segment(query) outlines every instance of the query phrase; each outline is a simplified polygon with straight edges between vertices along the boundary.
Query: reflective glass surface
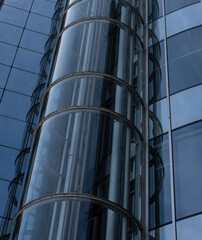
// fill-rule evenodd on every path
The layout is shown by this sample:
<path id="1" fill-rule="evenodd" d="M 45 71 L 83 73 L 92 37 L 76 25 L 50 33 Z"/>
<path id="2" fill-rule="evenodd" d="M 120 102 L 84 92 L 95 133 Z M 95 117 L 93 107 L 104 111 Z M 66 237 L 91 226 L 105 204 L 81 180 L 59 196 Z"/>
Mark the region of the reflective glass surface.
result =
<path id="1" fill-rule="evenodd" d="M 173 132 L 173 145 L 174 167 L 175 185 L 176 207 L 176 215 L 177 219 L 202 211 L 202 173 L 201 175 L 202 169 L 201 159 L 202 153 L 202 122 L 200 122 L 180 129 Z"/>
<path id="2" fill-rule="evenodd" d="M 8 75 L 10 70 L 10 67 L 0 64 L 0 88 L 4 88 L 5 84 L 7 80 Z"/>
<path id="3" fill-rule="evenodd" d="M 202 71 L 201 65 L 202 51 L 201 45 L 202 33 L 202 26 L 197 28 L 195 28 L 184 32 L 168 39 L 168 54 L 169 70 L 170 92 L 171 94 L 189 87 L 193 86 L 197 84 L 202 83 L 202 77 L 201 79 Z"/>
<path id="4" fill-rule="evenodd" d="M 52 17 L 52 16 L 54 12 L 54 5 L 55 5 L 53 1 L 41 0 L 34 0 L 31 11 L 34 13 L 37 13 L 48 17 Z"/>
<path id="5" fill-rule="evenodd" d="M 154 239 L 157 240 L 174 240 L 174 231 L 173 226 L 174 225 L 171 224 L 167 225 L 163 227 L 156 229 L 150 232 L 150 236 L 154 237 L 150 239 L 152 240 Z M 185 240 L 183 239 L 178 239 L 181 240 Z"/>
<path id="6" fill-rule="evenodd" d="M 22 9 L 29 10 L 31 6 L 32 0 L 0 0 L 5 4 L 16 7 Z"/>
<path id="7" fill-rule="evenodd" d="M 11 182 L 0 180 L 1 198 L 0 196 L 0 216 L 3 216 L 4 215 L 4 211 L 6 204 L 6 203 L 8 196 L 8 187 L 10 183 Z"/>
<path id="8" fill-rule="evenodd" d="M 199 216 L 196 216 L 182 220 L 177 222 L 177 234 L 178 240 L 188 240 L 192 239 L 197 240 L 201 240 L 202 232 L 202 215 L 197 215 Z"/>
<path id="9" fill-rule="evenodd" d="M 162 16 L 161 18 L 160 18 L 152 23 L 149 24 L 149 28 L 152 32 L 153 30 L 153 32 L 158 40 L 158 41 L 162 41 L 164 38 L 164 21 Z M 151 45 L 154 43 L 149 42 L 149 45 Z"/>
<path id="10" fill-rule="evenodd" d="M 0 22 L 0 41 L 16 45 L 18 45 L 22 32 L 22 28 L 10 25 L 11 24 L 8 24 Z"/>
<path id="11" fill-rule="evenodd" d="M 202 17 L 201 19 L 202 5 L 200 1 L 198 4 L 194 4 L 188 7 L 184 8 L 181 9 L 166 16 L 166 21 L 167 37 L 169 37 L 175 34 L 194 27 L 202 25 Z"/>
<path id="12" fill-rule="evenodd" d="M 21 69 L 36 73 L 38 74 L 40 69 L 40 61 L 43 55 L 42 54 L 27 50 L 19 48 L 18 49 L 17 54 L 14 62 L 14 66 Z"/>
<path id="13" fill-rule="evenodd" d="M 202 119 L 201 105 L 202 101 L 202 85 L 200 85 L 183 91 L 179 93 L 172 95 L 170 99 L 171 103 L 171 111 L 172 127 L 173 129 L 186 124 Z"/>
<path id="14" fill-rule="evenodd" d="M 174 0 L 165 0 L 165 4 L 166 12 L 167 13 L 171 12 L 184 7 L 190 5 L 194 3 L 200 2 L 200 0 L 176 0 L 178 1 Z"/>
<path id="15" fill-rule="evenodd" d="M 161 17 L 162 17 L 163 13 L 162 0 L 150 0 L 148 1 L 149 5 L 149 22 L 152 22 Z"/>
<path id="16" fill-rule="evenodd" d="M 149 179 L 150 187 L 150 230 L 164 224 L 170 222 L 172 218 L 171 215 L 171 194 L 170 177 L 169 154 L 169 147 L 168 136 L 167 134 L 153 139 L 150 143 L 150 181 Z"/>
<path id="17" fill-rule="evenodd" d="M 11 45 L 5 44 L 0 42 L 0 63 L 6 64 L 7 65 L 11 65 L 15 54 L 16 52 L 16 47 L 15 47 Z"/>

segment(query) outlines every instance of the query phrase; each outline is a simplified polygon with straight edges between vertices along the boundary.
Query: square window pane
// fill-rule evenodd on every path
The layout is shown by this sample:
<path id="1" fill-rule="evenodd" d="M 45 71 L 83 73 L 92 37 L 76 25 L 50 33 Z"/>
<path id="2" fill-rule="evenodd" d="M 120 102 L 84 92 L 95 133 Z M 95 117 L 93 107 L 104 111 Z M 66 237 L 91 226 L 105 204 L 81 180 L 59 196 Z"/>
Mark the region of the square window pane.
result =
<path id="1" fill-rule="evenodd" d="M 167 225 L 163 227 L 156 229 L 150 232 L 150 236 L 154 237 L 150 239 L 153 240 L 174 240 L 174 231 L 173 226 L 174 225 L 171 224 Z"/>
<path id="2" fill-rule="evenodd" d="M 20 28 L 15 26 L 9 25 L 11 24 L 1 23 L 0 21 L 0 41 L 16 45 L 18 45 L 22 32 L 22 28 Z"/>
<path id="3" fill-rule="evenodd" d="M 10 67 L 3 65 L 0 64 L 0 88 L 4 88 L 5 84 L 7 80 L 10 69 Z"/>
<path id="4" fill-rule="evenodd" d="M 21 9 L 28 10 L 29 10 L 31 6 L 32 0 L 4 0 L 4 4 L 5 4 L 16 7 Z"/>
<path id="5" fill-rule="evenodd" d="M 48 17 L 52 17 L 52 16 L 54 13 L 54 9 L 55 3 L 51 1 L 43 0 L 35 0 L 32 7 L 31 11 L 34 13 L 37 13 Z"/>
<path id="6" fill-rule="evenodd" d="M 16 47 L 15 47 L 11 45 L 5 44 L 0 42 L 0 63 L 6 64 L 7 65 L 11 65 L 13 61 L 16 51 Z"/>
<path id="7" fill-rule="evenodd" d="M 176 0 L 178 1 L 174 0 L 165 0 L 165 3 L 166 13 L 168 13 L 172 12 L 176 10 L 192 4 L 195 3 L 200 2 L 200 0 Z"/>

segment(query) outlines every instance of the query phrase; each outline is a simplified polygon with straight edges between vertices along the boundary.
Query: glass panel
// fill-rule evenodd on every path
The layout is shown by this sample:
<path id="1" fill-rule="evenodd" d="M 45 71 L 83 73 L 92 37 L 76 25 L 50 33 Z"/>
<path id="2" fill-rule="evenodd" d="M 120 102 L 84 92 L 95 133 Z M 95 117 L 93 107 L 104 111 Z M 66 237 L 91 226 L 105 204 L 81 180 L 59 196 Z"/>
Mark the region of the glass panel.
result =
<path id="1" fill-rule="evenodd" d="M 14 175 L 14 163 L 16 158 L 19 153 L 19 151 L 13 149 L 0 146 L 0 178 L 3 178 L 8 180 L 12 180 Z"/>
<path id="2" fill-rule="evenodd" d="M 164 22 L 163 18 L 161 18 L 157 20 L 152 23 L 149 24 L 149 28 L 151 32 L 152 31 L 155 35 L 158 40 L 158 41 L 162 41 L 164 38 Z M 153 41 L 151 44 L 151 40 L 149 43 L 150 47 L 153 43 Z"/>
<path id="3" fill-rule="evenodd" d="M 25 30 L 22 37 L 20 44 L 20 46 L 31 50 L 37 51 L 43 53 L 44 51 L 44 47 L 46 40 L 47 42 L 48 36 L 27 30 Z"/>
<path id="4" fill-rule="evenodd" d="M 37 13 L 48 17 L 52 17 L 52 16 L 54 12 L 54 4 L 55 6 L 54 2 L 45 0 L 34 0 L 34 3 L 33 3 L 31 11 L 35 13 Z"/>
<path id="5" fill-rule="evenodd" d="M 38 75 L 36 74 L 34 74 L 24 71 L 13 68 L 12 68 L 7 85 L 7 89 L 12 90 L 16 92 L 23 93 L 27 95 L 32 95 L 34 89 L 35 89 L 38 77 Z"/>
<path id="6" fill-rule="evenodd" d="M 153 237 L 149 239 L 152 240 L 174 240 L 174 232 L 173 225 L 171 224 L 169 225 L 167 225 L 163 227 L 156 229 L 150 232 L 150 236 Z M 182 240 L 184 240 L 183 238 Z"/>
<path id="7" fill-rule="evenodd" d="M 29 10 L 32 2 L 32 0 L 0 0 L 4 2 L 4 4 L 5 4 L 16 7 L 22 9 Z"/>
<path id="8" fill-rule="evenodd" d="M 24 27 L 28 14 L 28 12 L 26 11 L 21 10 L 16 8 L 4 5 L 3 4 L 0 10 L 0 21 L 4 22 L 5 23 L 9 23 L 17 26 Z"/>
<path id="9" fill-rule="evenodd" d="M 19 48 L 18 47 L 18 51 L 15 59 L 14 66 L 24 70 L 30 71 L 38 74 L 40 69 L 40 61 L 43 55 L 35 52 Z"/>
<path id="10" fill-rule="evenodd" d="M 192 5 L 188 7 L 182 9 L 178 11 L 173 13 L 166 16 L 166 20 L 167 26 L 166 24 L 167 32 L 167 37 L 171 36 L 175 34 L 194 27 L 202 25 L 202 17 L 201 19 L 202 6 L 201 1 L 200 3 Z"/>
<path id="11" fill-rule="evenodd" d="M 6 44 L 0 42 L 0 63 L 6 64 L 7 65 L 11 65 L 13 61 L 16 51 L 16 47 Z"/>
<path id="12" fill-rule="evenodd" d="M 201 102 L 202 104 L 202 85 L 200 85 L 181 92 L 176 94 L 172 95 L 170 99 L 171 101 L 171 111 L 172 127 L 173 129 L 186 124 L 202 119 Z"/>
<path id="13" fill-rule="evenodd" d="M 201 229 L 202 223 L 202 215 L 198 215 L 198 216 L 193 217 L 182 220 L 177 222 L 177 234 L 178 240 L 188 240 L 192 239 L 197 240 L 201 240 L 202 232 L 202 227 Z"/>
<path id="14" fill-rule="evenodd" d="M 107 239 L 114 240 L 121 240 L 125 239 L 132 240 L 136 240 L 140 239 L 141 235 L 135 223 L 129 218 L 124 215 L 119 213 L 116 208 L 113 208 L 109 205 L 103 204 L 94 200 L 84 199 L 77 197 L 71 198 L 60 198 L 41 202 L 36 205 L 24 210 L 23 215 L 18 218 L 13 239 L 33 239 L 48 239 L 73 240 L 71 239 L 80 240 L 84 240 L 88 239 L 95 240 L 103 240 Z M 20 229 L 16 227 L 20 225 Z M 41 227 L 43 223 L 43 229 Z"/>
<path id="15" fill-rule="evenodd" d="M 3 65 L 0 64 L 0 88 L 4 88 L 5 84 L 7 80 L 8 75 L 10 70 L 10 67 Z"/>
<path id="16" fill-rule="evenodd" d="M 201 79 L 202 71 L 201 65 L 202 53 L 201 43 L 202 35 L 202 26 L 182 33 L 168 39 L 168 54 L 169 68 L 170 90 L 171 94 L 189 87 L 193 86 L 197 84 L 202 83 L 202 77 Z"/>
<path id="17" fill-rule="evenodd" d="M 0 196 L 0 216 L 4 216 L 4 212 L 6 204 L 6 203 L 8 196 L 8 187 L 10 183 L 11 182 L 0 180 L 1 198 Z"/>
<path id="18" fill-rule="evenodd" d="M 26 123 L 21 121 L 16 120 L 1 116 L 0 117 L 0 133 L 1 131 L 0 138 L 0 144 L 4 145 L 18 149 L 20 149 L 24 130 Z"/>
<path id="19" fill-rule="evenodd" d="M 171 196 L 170 175 L 169 152 L 169 145 L 168 134 L 156 138 L 150 141 L 150 182 L 149 180 L 150 186 L 150 229 L 152 229 L 169 222 L 172 220 L 171 205 Z"/>
<path id="20" fill-rule="evenodd" d="M 202 200 L 202 173 L 201 175 L 202 169 L 201 159 L 202 153 L 202 122 L 200 122 L 195 124 L 182 128 L 173 132 L 173 144 L 174 166 L 175 185 L 176 207 L 176 215 L 177 219 L 202 211 L 201 198 Z"/>
<path id="21" fill-rule="evenodd" d="M 165 60 L 164 47 L 164 43 L 163 41 L 161 42 L 156 44 L 149 48 L 149 98 L 150 104 L 155 102 L 160 99 L 165 97 L 166 95 L 166 89 L 165 70 Z"/>
<path id="22" fill-rule="evenodd" d="M 0 41 L 16 45 L 18 45 L 22 32 L 22 28 L 16 27 L 9 24 L 1 23 L 0 21 Z"/>
<path id="23" fill-rule="evenodd" d="M 149 5 L 149 22 L 152 22 L 161 17 L 162 17 L 163 13 L 162 0 L 150 0 L 148 1 Z"/>
<path id="24" fill-rule="evenodd" d="M 28 21 L 26 25 L 26 28 L 32 30 L 46 34 L 49 34 L 51 22 L 51 19 L 46 17 L 41 16 L 33 13 L 30 13 Z"/>
<path id="25" fill-rule="evenodd" d="M 176 0 L 178 1 L 174 0 L 165 0 L 165 3 L 166 13 L 169 13 L 176 10 L 192 4 L 195 3 L 200 2 L 200 0 Z"/>
<path id="26" fill-rule="evenodd" d="M 8 91 L 5 91 L 0 105 L 0 114 L 3 115 L 15 118 L 21 120 L 25 120 L 27 112 L 28 112 L 30 105 L 30 97 L 28 97 L 24 95 L 19 94 Z"/>

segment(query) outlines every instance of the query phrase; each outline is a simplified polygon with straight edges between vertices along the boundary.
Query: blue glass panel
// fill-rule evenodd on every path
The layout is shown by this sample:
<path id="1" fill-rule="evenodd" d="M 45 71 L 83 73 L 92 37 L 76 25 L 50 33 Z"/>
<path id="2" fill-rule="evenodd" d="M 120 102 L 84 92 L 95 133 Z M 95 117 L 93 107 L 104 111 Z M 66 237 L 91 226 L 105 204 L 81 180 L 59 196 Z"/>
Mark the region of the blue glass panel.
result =
<path id="1" fill-rule="evenodd" d="M 32 0 L 4 0 L 4 4 L 5 4 L 16 7 L 21 9 L 28 10 L 29 10 L 31 6 Z"/>
<path id="2" fill-rule="evenodd" d="M 174 225 L 171 224 L 167 225 L 163 227 L 156 229 L 150 232 L 150 236 L 154 237 L 150 239 L 153 240 L 174 240 L 174 231 L 173 226 Z"/>
<path id="3" fill-rule="evenodd" d="M 16 93 L 8 91 L 5 91 L 0 105 L 0 114 L 6 116 L 12 117 L 20 120 L 24 120 L 26 119 L 26 115 L 30 107 L 30 97 Z"/>
<path id="4" fill-rule="evenodd" d="M 14 163 L 16 158 L 19 153 L 19 151 L 9 148 L 1 146 L 0 147 L 0 178 L 4 178 L 5 179 L 10 180 L 12 181 L 14 174 Z"/>
<path id="5" fill-rule="evenodd" d="M 24 27 L 28 14 L 28 12 L 26 11 L 21 10 L 16 8 L 4 5 L 2 5 L 2 8 L 0 10 L 0 21 L 7 23 L 9 23 L 17 26 Z"/>
<path id="6" fill-rule="evenodd" d="M 15 59 L 14 66 L 24 70 L 30 71 L 38 74 L 39 72 L 40 66 L 40 62 L 43 55 L 35 52 L 19 48 Z"/>
<path id="7" fill-rule="evenodd" d="M 171 111 L 172 127 L 173 129 L 192 122 L 202 119 L 201 102 L 202 104 L 202 84 L 198 86 L 194 87 L 176 94 L 172 95 L 170 99 L 171 99 Z"/>
<path id="8" fill-rule="evenodd" d="M 198 215 L 198 216 L 193 217 L 177 222 L 177 239 L 180 240 L 192 240 L 190 239 L 197 240 L 201 240 L 202 238 L 202 215 Z"/>
<path id="9" fill-rule="evenodd" d="M 183 128 L 181 128 L 173 132 L 173 147 L 174 167 L 175 187 L 176 209 L 176 215 L 177 219 L 193 214 L 197 213 L 202 211 L 202 166 L 201 162 L 202 150 L 202 121 Z M 190 238 L 195 239 L 196 238 Z"/>
<path id="10" fill-rule="evenodd" d="M 20 46 L 31 50 L 37 51 L 43 53 L 44 51 L 44 47 L 46 40 L 47 42 L 48 36 L 42 34 L 27 30 L 25 30 L 22 37 L 20 44 Z"/>
<path id="11" fill-rule="evenodd" d="M 9 73 L 10 67 L 3 65 L 0 64 L 0 88 L 4 88 L 7 78 Z"/>
<path id="12" fill-rule="evenodd" d="M 22 32 L 22 28 L 16 27 L 9 24 L 3 23 L 0 22 L 0 41 L 1 41 L 12 44 L 17 45 L 18 45 Z"/>
<path id="13" fill-rule="evenodd" d="M 54 12 L 54 8 L 55 4 L 51 1 L 43 0 L 35 0 L 32 7 L 31 11 L 35 13 L 37 13 L 45 16 L 52 17 L 52 16 Z"/>
<path id="14" fill-rule="evenodd" d="M 0 63 L 6 64 L 7 65 L 11 65 L 15 55 L 16 51 L 16 47 L 6 44 L 0 42 Z"/>
<path id="15" fill-rule="evenodd" d="M 200 0 L 176 0 L 178 1 L 174 0 L 165 0 L 165 4 L 166 12 L 167 13 L 171 12 L 184 7 L 190 5 L 194 3 L 200 2 Z"/>
<path id="16" fill-rule="evenodd" d="M 7 89 L 12 90 L 17 92 L 26 94 L 31 96 L 36 86 L 38 75 L 37 74 L 33 74 L 25 71 L 12 68 L 11 75 L 10 73 L 9 79 L 7 85 Z"/>
<path id="17" fill-rule="evenodd" d="M 6 117 L 0 116 L 0 144 L 15 148 L 20 149 L 21 145 L 22 138 L 26 124 L 25 122 L 20 121 L 12 119 Z"/>
<path id="18" fill-rule="evenodd" d="M 26 28 L 32 30 L 46 34 L 49 34 L 50 29 L 51 19 L 47 17 L 42 16 L 32 13 L 30 13 L 29 18 L 27 23 Z"/>
<path id="19" fill-rule="evenodd" d="M 6 204 L 6 203 L 8 196 L 8 190 L 9 182 L 1 180 L 0 181 L 0 188 L 1 192 L 0 203 L 0 216 L 3 216 L 4 215 L 4 211 Z"/>

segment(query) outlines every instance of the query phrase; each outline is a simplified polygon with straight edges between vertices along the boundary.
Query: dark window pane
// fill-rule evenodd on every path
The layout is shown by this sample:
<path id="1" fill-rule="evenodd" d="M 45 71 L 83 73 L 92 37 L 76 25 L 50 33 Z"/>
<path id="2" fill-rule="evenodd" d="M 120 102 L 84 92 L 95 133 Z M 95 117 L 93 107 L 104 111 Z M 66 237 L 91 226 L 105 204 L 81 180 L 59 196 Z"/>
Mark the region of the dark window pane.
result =
<path id="1" fill-rule="evenodd" d="M 32 7 L 31 11 L 35 13 L 37 13 L 48 17 L 52 17 L 52 16 L 54 12 L 54 5 L 55 5 L 52 1 L 42 0 L 35 0 Z"/>
<path id="2" fill-rule="evenodd" d="M 16 9 L 16 8 L 4 5 L 2 5 L 2 7 L 0 11 L 0 21 L 7 23 L 9 23 L 17 26 L 24 27 L 28 13 L 27 11 L 19 10 L 21 9 Z"/>
<path id="3" fill-rule="evenodd" d="M 0 216 L 4 216 L 4 211 L 6 204 L 6 203 L 8 196 L 8 187 L 10 182 L 5 181 L 1 180 L 0 181 L 1 196 L 0 199 Z"/>
<path id="4" fill-rule="evenodd" d="M 40 61 L 43 55 L 35 52 L 19 48 L 15 59 L 14 66 L 24 70 L 30 71 L 38 74 L 39 73 L 40 65 Z"/>
<path id="5" fill-rule="evenodd" d="M 49 34 L 50 29 L 51 19 L 49 18 L 38 15 L 31 13 L 30 12 L 29 18 L 27 23 L 26 28 L 32 30 L 46 34 Z"/>
<path id="6" fill-rule="evenodd" d="M 150 229 L 155 228 L 171 221 L 171 204 L 170 181 L 170 177 L 169 154 L 169 145 L 168 136 L 167 134 L 156 138 L 150 141 Z"/>
<path id="7" fill-rule="evenodd" d="M 163 10 L 162 5 L 162 0 L 151 0 L 147 1 L 149 2 L 149 22 L 155 21 L 157 19 L 161 17 L 162 17 L 163 13 L 162 14 Z"/>
<path id="8" fill-rule="evenodd" d="M 20 44 L 20 46 L 28 49 L 44 53 L 44 47 L 45 43 L 47 40 L 48 36 L 47 36 L 43 34 L 38 33 L 27 30 L 25 30 L 22 37 Z"/>
<path id="9" fill-rule="evenodd" d="M 4 1 L 4 5 L 5 4 L 16 7 L 21 9 L 28 10 L 30 9 L 31 4 L 32 0 L 2 0 Z"/>
<path id="10" fill-rule="evenodd" d="M 14 163 L 16 158 L 19 153 L 19 151 L 13 149 L 0 146 L 0 178 L 4 178 L 5 179 L 10 180 L 12 181 L 14 174 Z"/>
<path id="11" fill-rule="evenodd" d="M 165 4 L 166 12 L 167 13 L 171 12 L 184 7 L 194 3 L 200 2 L 200 0 L 165 0 Z"/>
<path id="12" fill-rule="evenodd" d="M 202 211 L 202 173 L 202 166 L 201 162 L 202 150 L 202 122 L 201 122 L 182 128 L 173 132 L 173 145 L 174 167 L 175 185 L 176 207 L 176 216 L 178 219 L 182 217 Z"/>
<path id="13" fill-rule="evenodd" d="M 30 97 L 16 93 L 8 91 L 5 91 L 0 105 L 0 114 L 6 116 L 12 117 L 20 120 L 24 120 L 26 119 L 26 115 L 30 107 Z"/>
<path id="14" fill-rule="evenodd" d="M 202 215 L 198 215 L 198 216 L 193 217 L 177 222 L 177 239 L 180 240 L 191 240 L 189 239 L 197 240 L 201 240 L 202 236 Z"/>
<path id="15" fill-rule="evenodd" d="M 10 67 L 3 65 L 0 64 L 0 88 L 4 88 L 5 84 L 6 83 L 10 68 Z"/>
<path id="16" fill-rule="evenodd" d="M 17 92 L 26 94 L 31 96 L 36 86 L 38 75 L 37 74 L 33 74 L 25 71 L 12 68 L 11 75 L 10 73 L 9 79 L 7 85 L 7 89 L 12 90 Z"/>
<path id="17" fill-rule="evenodd" d="M 0 22 L 0 41 L 16 45 L 18 45 L 21 36 L 22 30 L 22 28 L 16 27 L 9 24 L 3 23 Z"/>
<path id="18" fill-rule="evenodd" d="M 202 83 L 202 69 L 201 65 L 202 53 L 201 43 L 202 35 L 202 26 L 182 33 L 168 39 L 168 53 L 169 69 L 170 91 L 171 94 L 189 87 L 193 86 L 197 84 Z"/>
<path id="19" fill-rule="evenodd" d="M 154 237 L 150 239 L 153 240 L 174 240 L 174 233 L 173 226 L 174 225 L 171 224 L 167 225 L 163 227 L 156 229 L 150 232 L 150 236 Z"/>
<path id="20" fill-rule="evenodd" d="M 16 47 L 6 44 L 0 42 L 0 63 L 6 64 L 7 65 L 11 65 L 14 58 L 14 56 L 16 52 Z"/>

